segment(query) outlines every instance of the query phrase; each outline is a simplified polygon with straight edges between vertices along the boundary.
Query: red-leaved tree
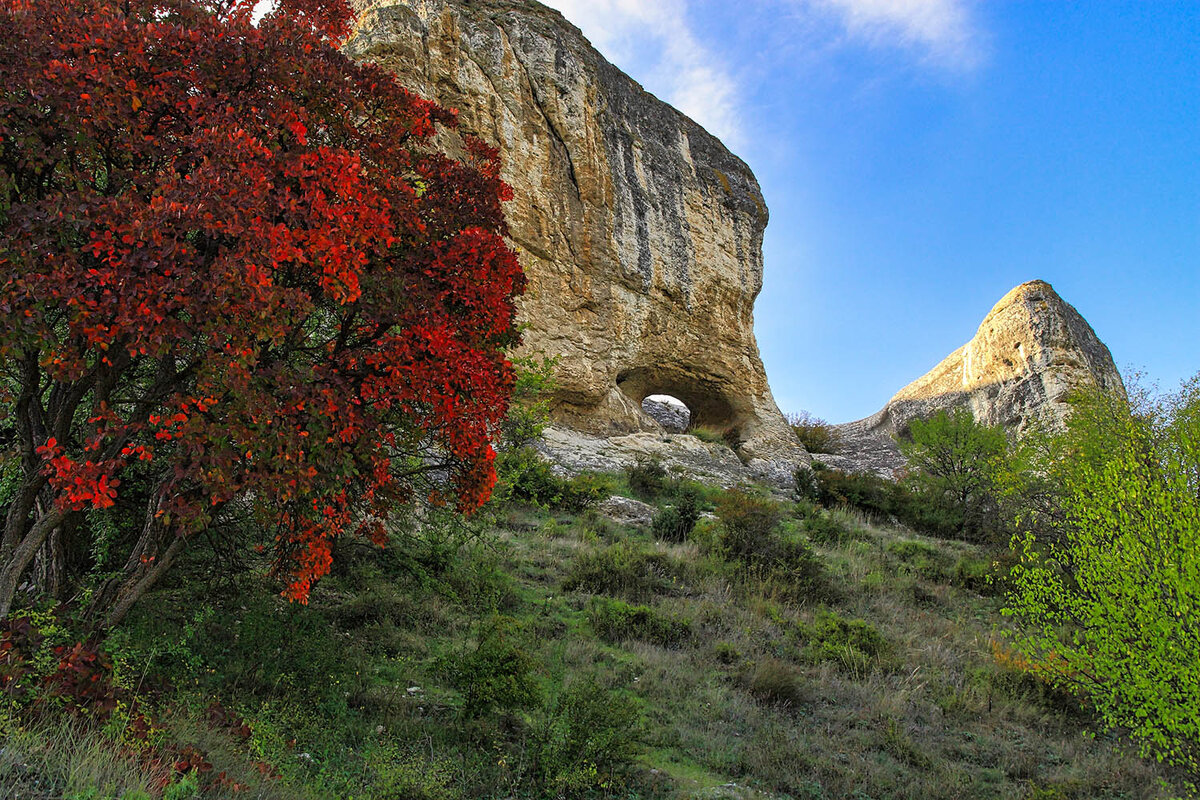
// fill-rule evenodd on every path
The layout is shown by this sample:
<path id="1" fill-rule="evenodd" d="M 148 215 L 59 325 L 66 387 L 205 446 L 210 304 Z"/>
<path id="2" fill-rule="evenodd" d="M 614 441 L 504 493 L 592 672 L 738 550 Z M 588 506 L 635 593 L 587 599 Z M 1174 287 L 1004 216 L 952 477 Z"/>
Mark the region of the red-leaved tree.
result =
<path id="1" fill-rule="evenodd" d="M 196 536 L 236 515 L 271 533 L 286 596 L 299 601 L 330 567 L 332 538 L 355 533 L 383 543 L 389 511 L 420 500 L 472 509 L 487 499 L 494 481 L 490 435 L 505 412 L 513 373 L 502 352 L 516 341 L 513 300 L 525 285 L 515 255 L 506 243 L 501 203 L 512 195 L 498 175 L 497 153 L 476 140 L 445 134 L 459 155 L 452 159 L 434 141 L 435 128 L 454 129 L 455 114 L 409 93 L 381 68 L 352 62 L 339 51 L 353 20 L 345 0 L 283 0 L 255 27 L 251 0 L 0 0 L 0 471 L 4 525 L 0 551 L 0 619 L 24 593 L 73 597 L 89 572 L 88 601 L 102 624 L 116 624 Z"/>

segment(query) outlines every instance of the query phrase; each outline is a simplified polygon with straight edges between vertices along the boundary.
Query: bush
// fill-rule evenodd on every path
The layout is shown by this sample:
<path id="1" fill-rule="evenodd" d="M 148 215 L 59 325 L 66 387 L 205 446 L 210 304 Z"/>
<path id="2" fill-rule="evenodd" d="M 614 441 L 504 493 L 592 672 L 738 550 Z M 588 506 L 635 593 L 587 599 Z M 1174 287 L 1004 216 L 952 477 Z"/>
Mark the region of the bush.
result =
<path id="1" fill-rule="evenodd" d="M 486 622 L 479 634 L 475 647 L 455 655 L 453 661 L 446 666 L 450 683 L 463 694 L 462 714 L 469 718 L 478 717 L 493 709 L 506 710 L 529 707 L 539 700 L 538 686 L 532 674 L 537 661 L 527 652 L 518 623 L 511 618 L 497 615 Z"/>
<path id="2" fill-rule="evenodd" d="M 546 703 L 533 724 L 529 744 L 529 758 L 533 783 L 543 789 L 546 797 L 568 797 L 591 796 L 590 791 L 622 785 L 618 777 L 629 769 L 637 753 L 640 728 L 640 713 L 636 701 L 630 696 L 606 689 L 591 677 L 575 681 Z"/>
<path id="3" fill-rule="evenodd" d="M 812 624 L 798 624 L 798 636 L 805 641 L 804 653 L 806 658 L 816 663 L 833 662 L 843 669 L 856 675 L 863 675 L 873 666 L 877 666 L 889 650 L 886 640 L 873 626 L 862 620 L 848 620 L 831 611 L 821 609 Z"/>
<path id="4" fill-rule="evenodd" d="M 797 501 L 808 502 L 817 502 L 820 497 L 820 486 L 816 472 L 809 466 L 803 464 L 796 467 L 793 475 L 794 483 L 794 496 Z"/>
<path id="5" fill-rule="evenodd" d="M 686 541 L 700 517 L 702 501 L 699 491 L 694 487 L 682 484 L 675 492 L 674 503 L 659 511 L 653 518 L 651 529 L 655 538 L 663 541 L 680 542 Z"/>
<path id="6" fill-rule="evenodd" d="M 941 411 L 928 420 L 915 419 L 910 422 L 910 439 L 900 441 L 900 448 L 909 461 L 910 471 L 907 481 L 914 495 L 921 498 L 924 512 L 941 528 L 938 533 L 963 536 L 975 540 L 987 540 L 997 535 L 1000 528 L 997 512 L 997 481 L 1008 446 L 1004 431 L 999 427 L 986 426 L 977 422 L 969 410 L 957 408 L 950 411 Z"/>
<path id="7" fill-rule="evenodd" d="M 610 484 L 603 477 L 586 474 L 570 478 L 561 477 L 554 472 L 552 466 L 531 446 L 502 451 L 496 458 L 498 482 L 492 498 L 496 504 L 516 502 L 524 503 L 542 508 L 577 512 L 595 506 L 606 494 Z"/>
<path id="8" fill-rule="evenodd" d="M 632 639 L 649 642 L 664 647 L 676 647 L 691 636 L 691 621 L 667 617 L 653 608 L 642 605 L 631 605 L 618 600 L 597 597 L 588 608 L 588 617 L 593 629 L 600 638 L 611 643 Z"/>
<path id="9" fill-rule="evenodd" d="M 641 599 L 668 592 L 671 588 L 674 579 L 673 566 L 666 555 L 644 551 L 626 543 L 619 543 L 610 547 L 580 553 L 571 564 L 562 587 L 564 591 L 583 591 L 596 594 L 618 595 L 631 599 Z"/>
<path id="10" fill-rule="evenodd" d="M 784 517 L 782 510 L 776 502 L 737 489 L 727 492 L 718 500 L 716 513 L 721 522 L 719 546 L 724 556 L 747 564 L 770 565 L 779 561 L 782 555 L 782 543 L 778 528 Z"/>
<path id="11" fill-rule="evenodd" d="M 667 471 L 658 460 L 639 458 L 634 464 L 627 467 L 625 471 L 628 484 L 632 493 L 643 500 L 653 500 L 662 495 L 669 481 Z"/>
<path id="12" fill-rule="evenodd" d="M 787 415 L 786 419 L 803 446 L 811 453 L 835 453 L 839 451 L 841 444 L 841 435 L 836 429 L 824 420 L 814 416 L 805 411 Z"/>
<path id="13" fill-rule="evenodd" d="M 951 574 L 952 564 L 952 557 L 944 551 L 923 542 L 912 540 L 899 540 L 888 543 L 886 550 L 899 560 L 901 570 L 935 582 L 946 582 Z"/>
<path id="14" fill-rule="evenodd" d="M 802 528 L 813 543 L 821 545 L 839 544 L 851 538 L 851 531 L 845 524 L 827 512 L 823 513 L 816 513 L 804 519 Z"/>
<path id="15" fill-rule="evenodd" d="M 756 662 L 743 677 L 744 686 L 755 699 L 765 704 L 792 708 L 797 707 L 805 701 L 805 695 L 800 682 L 800 675 L 797 669 L 788 663 L 772 657 L 766 657 Z"/>
<path id="16" fill-rule="evenodd" d="M 836 469 L 822 468 L 815 471 L 818 488 L 818 502 L 827 509 L 842 505 L 853 507 L 871 516 L 886 519 L 905 516 L 905 493 L 896 483 L 872 474 L 862 473 L 846 473 Z"/>

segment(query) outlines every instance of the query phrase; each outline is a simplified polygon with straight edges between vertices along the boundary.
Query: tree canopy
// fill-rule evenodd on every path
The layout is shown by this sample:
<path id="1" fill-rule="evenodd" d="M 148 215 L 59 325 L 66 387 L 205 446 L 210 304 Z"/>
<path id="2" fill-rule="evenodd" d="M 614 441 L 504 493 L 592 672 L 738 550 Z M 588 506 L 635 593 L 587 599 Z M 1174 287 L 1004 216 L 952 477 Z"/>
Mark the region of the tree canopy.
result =
<path id="1" fill-rule="evenodd" d="M 1007 613 L 1022 623 L 1013 636 L 1033 671 L 1088 698 L 1108 725 L 1129 731 L 1149 753 L 1186 768 L 1194 780 L 1200 780 L 1200 487 L 1200 380 L 1197 376 L 1178 393 L 1159 402 L 1133 402 L 1092 391 L 1080 397 L 1065 433 L 1051 438 L 1035 468 L 1055 484 L 1054 513 L 1027 526 L 1028 532 L 1014 540 L 1022 559 L 1013 571 Z"/>
<path id="2" fill-rule="evenodd" d="M 339 51 L 353 20 L 344 0 L 283 0 L 256 26 L 250 0 L 0 0 L 0 195 L 0 435 L 5 523 L 0 550 L 0 618 L 9 612 L 20 586 L 86 600 L 112 625 L 198 534 L 238 518 L 265 532 L 288 596 L 299 601 L 330 567 L 332 538 L 350 531 L 382 543 L 393 509 L 418 500 L 473 509 L 486 500 L 495 478 L 490 438 L 505 412 L 514 375 L 503 351 L 516 342 L 513 301 L 524 279 L 508 244 L 501 204 L 512 192 L 500 179 L 497 152 L 472 137 L 457 137 L 451 158 L 434 137 L 457 126 L 455 113 L 411 94 L 378 66 L 354 63 Z"/>

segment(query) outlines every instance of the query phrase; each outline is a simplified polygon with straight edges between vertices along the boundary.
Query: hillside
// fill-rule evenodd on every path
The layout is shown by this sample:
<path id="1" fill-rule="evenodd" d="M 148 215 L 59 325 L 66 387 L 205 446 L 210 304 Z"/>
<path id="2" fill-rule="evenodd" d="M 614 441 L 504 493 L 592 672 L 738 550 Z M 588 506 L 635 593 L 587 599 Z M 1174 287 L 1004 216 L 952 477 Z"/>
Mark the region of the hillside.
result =
<path id="1" fill-rule="evenodd" d="M 721 549 L 721 523 L 705 515 L 686 542 L 659 541 L 645 528 L 623 526 L 594 512 L 516 505 L 495 506 L 468 530 L 447 522 L 379 553 L 348 545 L 335 575 L 318 585 L 308 606 L 289 605 L 252 569 L 189 569 L 151 598 L 112 643 L 118 671 L 155 710 L 159 740 L 209 766 L 196 774 L 208 797 L 341 798 L 607 797 L 620 798 L 1161 798 L 1164 771 L 1134 757 L 1117 739 L 1087 734 L 1096 724 L 1077 701 L 1050 690 L 1020 670 L 1003 645 L 994 551 L 871 523 L 852 511 L 769 501 L 667 480 L 653 501 L 659 510 L 699 497 L 701 506 L 749 520 L 764 507 L 780 514 L 783 561 L 756 561 Z M 64 727 L 13 734 L 0 755 L 0 795 L 12 798 L 133 798 L 137 787 L 150 791 L 161 770 L 119 755 L 96 734 L 63 748 Z M 661 483 L 636 471 L 575 482 L 592 495 Z M 167 798 L 193 797 L 187 785 Z"/>

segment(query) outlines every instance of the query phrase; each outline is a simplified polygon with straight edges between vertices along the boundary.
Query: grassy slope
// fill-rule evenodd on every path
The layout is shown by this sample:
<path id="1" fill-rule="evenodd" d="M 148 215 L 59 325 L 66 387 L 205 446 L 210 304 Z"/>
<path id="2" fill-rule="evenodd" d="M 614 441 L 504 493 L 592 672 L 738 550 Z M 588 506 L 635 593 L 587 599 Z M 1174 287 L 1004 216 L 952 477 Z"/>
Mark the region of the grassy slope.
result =
<path id="1" fill-rule="evenodd" d="M 624 797 L 969 798 L 1167 798 L 1160 769 L 1135 758 L 1111 738 L 1086 736 L 1087 714 L 995 660 L 999 602 L 978 577 L 989 555 L 965 544 L 926 539 L 834 512 L 845 533 L 816 548 L 837 599 L 820 604 L 779 577 L 764 579 L 703 552 L 716 523 L 703 521 L 692 542 L 669 545 L 594 516 L 510 508 L 496 515 L 480 537 L 463 546 L 347 555 L 339 572 L 321 584 L 308 607 L 288 606 L 259 578 L 206 583 L 194 575 L 150 599 L 115 645 L 126 669 L 168 678 L 175 687 L 162 704 L 166 738 L 200 745 L 215 767 L 251 787 L 233 796 L 275 798 L 428 798 L 581 795 Z M 641 716 L 632 769 L 578 769 L 582 756 L 567 743 L 578 696 L 600 697 L 602 708 L 591 727 L 613 733 L 611 747 L 619 757 L 623 724 Z M 0 795 L 34 797 L 16 764 L 38 760 L 37 736 L 30 734 L 0 752 Z M 247 742 L 204 723 L 204 710 L 214 698 L 244 715 L 254 730 Z M 481 651 L 518 677 L 480 688 L 462 673 Z M 42 765 L 65 796 L 104 797 L 86 792 L 90 773 L 65 777 L 67 759 Z M 604 597 L 652 609 L 643 625 Z M 270 764 L 279 777 L 263 777 L 255 762 Z"/>

